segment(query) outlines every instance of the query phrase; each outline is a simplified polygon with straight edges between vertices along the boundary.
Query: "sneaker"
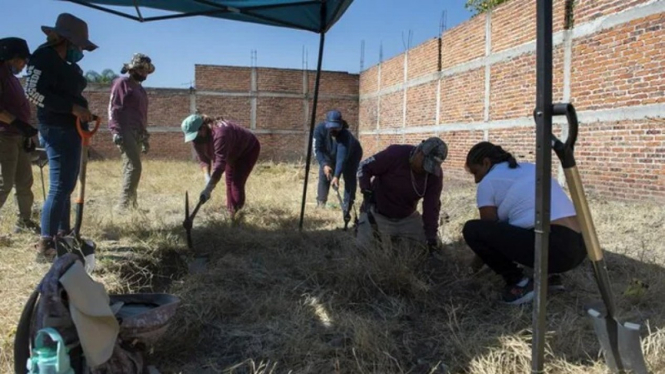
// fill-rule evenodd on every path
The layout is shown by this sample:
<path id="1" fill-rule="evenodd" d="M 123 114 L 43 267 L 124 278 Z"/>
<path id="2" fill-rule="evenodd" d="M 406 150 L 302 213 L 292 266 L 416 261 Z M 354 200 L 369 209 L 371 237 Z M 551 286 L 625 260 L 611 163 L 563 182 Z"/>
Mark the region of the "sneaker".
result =
<path id="1" fill-rule="evenodd" d="M 33 221 L 29 219 L 25 220 L 26 219 L 19 219 L 16 224 L 14 229 L 14 233 L 18 234 L 19 233 L 30 233 L 39 234 L 41 233 L 41 229 L 39 225 Z"/>
<path id="2" fill-rule="evenodd" d="M 560 274 L 550 274 L 548 278 L 548 289 L 551 291 L 562 292 L 566 290 L 562 280 L 562 278 Z"/>
<path id="3" fill-rule="evenodd" d="M 317 209 L 325 209 L 326 207 L 326 202 L 324 201 L 318 201 L 317 199 L 317 206 L 316 204 Z"/>
<path id="4" fill-rule="evenodd" d="M 525 303 L 532 301 L 533 297 L 534 297 L 533 280 L 525 277 L 520 281 L 512 285 L 507 285 L 502 296 L 503 302 L 512 305 L 517 305 Z"/>

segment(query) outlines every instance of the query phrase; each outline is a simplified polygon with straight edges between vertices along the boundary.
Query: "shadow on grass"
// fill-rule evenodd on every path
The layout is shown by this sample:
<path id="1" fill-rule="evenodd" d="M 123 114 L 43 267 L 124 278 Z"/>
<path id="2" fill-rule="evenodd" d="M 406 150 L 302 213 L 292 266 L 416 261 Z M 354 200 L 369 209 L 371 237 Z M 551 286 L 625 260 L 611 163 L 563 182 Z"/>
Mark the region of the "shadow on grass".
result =
<path id="1" fill-rule="evenodd" d="M 421 248 L 397 248 L 390 250 L 355 247 L 351 231 L 314 229 L 332 224 L 327 219 L 308 217 L 305 233 L 297 230 L 298 219 L 285 210 L 266 209 L 252 211 L 252 221 L 235 227 L 224 221 L 197 217 L 192 234 L 194 250 L 186 250 L 182 226 L 166 230 L 170 235 L 181 236 L 180 246 L 158 248 L 150 260 L 111 261 L 124 279 L 140 276 L 146 290 L 174 293 L 183 299 L 170 332 L 155 352 L 164 372 L 231 373 L 333 372 L 420 373 L 480 373 L 493 366 L 495 373 L 523 372 L 529 368 L 532 306 L 505 306 L 498 301 L 501 279 L 486 269 L 474 275 L 468 273 L 466 266 L 472 255 L 463 242 L 449 243 L 441 255 L 430 256 Z M 590 323 L 584 312 L 584 305 L 599 298 L 589 263 L 585 262 L 581 267 L 566 274 L 564 280 L 568 292 L 550 295 L 548 306 L 548 360 L 579 366 L 582 373 L 597 362 L 599 346 Z M 664 294 L 665 269 L 654 261 L 639 261 L 625 254 L 607 253 L 607 262 L 620 308 L 629 320 L 648 323 L 653 332 L 664 325 L 665 302 L 655 296 Z M 651 286 L 644 294 L 624 297 L 623 293 L 633 282 L 634 277 Z M 188 274 L 188 264 L 202 256 L 206 261 L 195 274 Z M 646 345 L 648 357 L 653 361 L 658 351 Z M 107 256 L 119 255 L 108 250 Z"/>

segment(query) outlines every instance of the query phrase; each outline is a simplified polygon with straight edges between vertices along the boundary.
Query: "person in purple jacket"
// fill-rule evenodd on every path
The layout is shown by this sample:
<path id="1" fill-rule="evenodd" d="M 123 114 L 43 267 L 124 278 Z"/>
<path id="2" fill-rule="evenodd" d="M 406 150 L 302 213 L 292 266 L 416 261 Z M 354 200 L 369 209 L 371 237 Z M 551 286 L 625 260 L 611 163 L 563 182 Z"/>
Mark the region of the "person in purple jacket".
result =
<path id="1" fill-rule="evenodd" d="M 364 199 L 358 224 L 357 238 L 359 245 L 368 246 L 376 239 L 383 243 L 395 239 L 405 239 L 426 245 L 430 252 L 439 248 L 438 229 L 441 203 L 440 199 L 443 183 L 442 162 L 447 158 L 447 145 L 439 137 L 430 137 L 417 146 L 407 145 L 391 145 L 384 150 L 362 161 L 358 170 L 358 181 Z M 416 211 L 418 201 L 423 200 L 423 217 Z"/>
<path id="2" fill-rule="evenodd" d="M 200 195 L 200 202 L 204 203 L 209 200 L 212 192 L 221 178 L 223 173 L 226 173 L 227 208 L 232 221 L 236 221 L 236 214 L 245 205 L 245 184 L 258 159 L 260 152 L 260 144 L 257 138 L 251 131 L 240 125 L 224 119 L 221 117 L 215 118 L 204 115 L 194 114 L 187 117 L 182 123 L 182 130 L 185 135 L 185 142 L 192 142 L 200 165 L 204 173 L 206 185 Z"/>
<path id="3" fill-rule="evenodd" d="M 118 78 L 113 83 L 111 90 L 108 112 L 109 121 L 108 125 L 114 144 L 119 148 L 123 162 L 123 177 L 121 197 L 118 208 L 122 209 L 137 208 L 137 190 L 142 170 L 141 153 L 146 154 L 149 150 L 149 134 L 147 130 L 148 98 L 146 91 L 142 86 L 142 82 L 155 71 L 155 67 L 148 56 L 137 52 L 129 63 L 124 64 L 121 70 L 122 74 L 129 73 L 129 75 Z"/>
<path id="4" fill-rule="evenodd" d="M 0 208 L 2 208 L 14 187 L 16 192 L 16 199 L 19 210 L 19 217 L 14 232 L 32 231 L 38 234 L 40 230 L 39 226 L 31 219 L 32 207 L 34 197 L 31 189 L 33 184 L 33 177 L 30 159 L 30 154 L 35 148 L 33 137 L 37 134 L 37 130 L 29 124 L 30 120 L 30 107 L 20 82 L 15 76 L 23 70 L 31 53 L 25 40 L 18 38 L 5 38 L 0 40 Z"/>

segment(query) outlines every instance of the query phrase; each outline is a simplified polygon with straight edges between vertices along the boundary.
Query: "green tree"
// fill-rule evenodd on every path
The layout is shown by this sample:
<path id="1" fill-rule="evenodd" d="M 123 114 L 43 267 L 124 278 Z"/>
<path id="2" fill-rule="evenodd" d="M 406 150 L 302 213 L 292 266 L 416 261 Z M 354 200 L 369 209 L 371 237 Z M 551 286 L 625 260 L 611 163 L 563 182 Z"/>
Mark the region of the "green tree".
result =
<path id="1" fill-rule="evenodd" d="M 465 8 L 469 10 L 473 11 L 477 14 L 483 13 L 509 0 L 466 0 Z"/>
<path id="2" fill-rule="evenodd" d="M 101 74 L 93 70 L 91 70 L 85 73 L 85 78 L 91 83 L 104 84 L 108 84 L 112 83 L 114 79 L 118 77 L 119 75 L 115 73 L 112 69 L 106 69 L 101 72 Z"/>

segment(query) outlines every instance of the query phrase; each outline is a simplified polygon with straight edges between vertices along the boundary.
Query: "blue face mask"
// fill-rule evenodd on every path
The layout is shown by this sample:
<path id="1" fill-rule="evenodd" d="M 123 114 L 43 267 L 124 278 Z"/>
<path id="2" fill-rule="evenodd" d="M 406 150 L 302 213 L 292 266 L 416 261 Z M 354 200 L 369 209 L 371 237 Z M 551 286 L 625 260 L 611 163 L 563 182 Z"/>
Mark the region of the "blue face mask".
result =
<path id="1" fill-rule="evenodd" d="M 66 60 L 71 63 L 76 63 L 81 60 L 84 56 L 82 51 L 78 49 L 74 48 L 68 48 L 66 56 Z"/>

